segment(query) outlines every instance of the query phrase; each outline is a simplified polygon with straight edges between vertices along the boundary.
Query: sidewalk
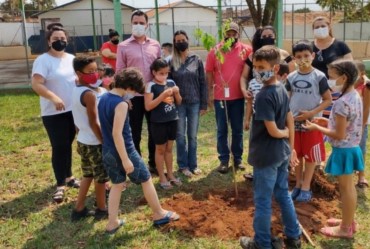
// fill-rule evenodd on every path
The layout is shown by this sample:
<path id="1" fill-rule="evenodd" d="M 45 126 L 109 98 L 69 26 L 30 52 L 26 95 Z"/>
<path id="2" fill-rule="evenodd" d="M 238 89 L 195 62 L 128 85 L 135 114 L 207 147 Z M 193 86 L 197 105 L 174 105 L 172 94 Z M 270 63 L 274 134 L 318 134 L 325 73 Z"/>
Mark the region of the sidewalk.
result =
<path id="1" fill-rule="evenodd" d="M 27 71 L 27 61 L 25 60 L 13 60 L 9 61 L 0 61 L 0 90 L 4 89 L 17 88 L 29 88 L 31 84 L 31 80 L 28 76 Z M 33 60 L 29 60 L 29 71 L 30 69 L 29 75 L 31 75 Z"/>

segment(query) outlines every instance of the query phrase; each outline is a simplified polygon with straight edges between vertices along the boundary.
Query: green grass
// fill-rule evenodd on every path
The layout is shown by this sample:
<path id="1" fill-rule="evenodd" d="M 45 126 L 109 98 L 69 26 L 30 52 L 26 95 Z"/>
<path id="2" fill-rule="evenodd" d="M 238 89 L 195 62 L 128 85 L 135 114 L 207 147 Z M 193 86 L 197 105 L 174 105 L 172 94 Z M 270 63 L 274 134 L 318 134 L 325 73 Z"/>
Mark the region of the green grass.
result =
<path id="1" fill-rule="evenodd" d="M 123 193 L 120 208 L 127 223 L 114 237 L 107 237 L 104 233 L 106 221 L 95 222 L 91 218 L 83 222 L 71 223 L 69 217 L 77 195 L 77 190 L 68 190 L 66 195 L 68 199 L 60 205 L 54 204 L 50 198 L 53 191 L 55 182 L 50 163 L 50 145 L 39 114 L 39 101 L 37 96 L 29 90 L 0 92 L 0 232 L 0 248 L 174 248 L 178 249 L 187 248 L 239 248 L 238 241 L 232 239 L 224 241 L 214 237 L 197 238 L 189 236 L 182 231 L 175 231 L 164 232 L 151 227 L 151 213 L 147 205 L 137 205 L 143 195 L 140 187 L 132 185 Z M 231 188 L 232 175 L 221 176 L 213 171 L 218 164 L 216 148 L 214 112 L 210 112 L 205 116 L 201 118 L 201 125 L 199 133 L 199 164 L 204 174 L 190 180 L 179 190 L 196 196 L 204 194 L 212 185 L 222 189 Z M 315 236 L 314 240 L 323 248 L 369 248 L 370 221 L 368 215 L 370 210 L 369 191 L 359 193 L 359 203 L 356 215 L 361 224 L 360 231 L 352 241 L 340 240 L 329 240 L 320 236 Z M 74 175 L 80 177 L 79 159 L 77 153 L 74 153 Z M 168 192 L 157 191 L 162 202 L 178 191 L 173 190 Z M 91 207 L 94 201 L 93 197 L 88 197 L 87 205 Z M 237 182 L 244 182 L 239 172 L 237 178 Z M 246 135 L 245 142 L 245 152 L 248 147 Z M 144 146 L 144 158 L 148 157 Z M 367 175 L 370 175 L 370 171 L 367 167 Z M 305 244 L 303 248 L 312 248 Z M 156 185 L 159 179 L 154 178 Z"/>

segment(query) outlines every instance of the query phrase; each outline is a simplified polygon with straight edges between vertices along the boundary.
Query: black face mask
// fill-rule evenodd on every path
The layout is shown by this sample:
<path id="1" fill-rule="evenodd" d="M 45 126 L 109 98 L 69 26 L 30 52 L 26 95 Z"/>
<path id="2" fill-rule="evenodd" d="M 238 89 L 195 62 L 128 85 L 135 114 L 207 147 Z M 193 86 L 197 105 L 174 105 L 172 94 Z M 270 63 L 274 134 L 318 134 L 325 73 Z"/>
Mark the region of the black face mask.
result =
<path id="1" fill-rule="evenodd" d="M 110 41 L 112 42 L 112 43 L 116 45 L 120 42 L 119 41 L 117 38 L 117 40 L 115 39 Z"/>
<path id="2" fill-rule="evenodd" d="M 261 38 L 261 44 L 262 46 L 269 45 L 275 45 L 275 38 L 269 37 L 264 37 L 266 38 Z"/>
<path id="3" fill-rule="evenodd" d="M 175 45 L 176 49 L 177 49 L 182 52 L 184 52 L 187 48 L 188 50 L 189 44 L 188 42 L 178 42 L 180 43 L 175 43 Z"/>
<path id="4" fill-rule="evenodd" d="M 238 41 L 238 38 L 234 38 L 234 40 L 231 45 L 232 48 Z M 223 40 L 226 42 L 230 39 L 231 39 L 231 37 L 227 37 Z"/>
<path id="5" fill-rule="evenodd" d="M 67 44 L 67 42 L 66 41 L 58 40 L 56 41 L 54 41 L 51 45 L 51 47 L 55 50 L 59 52 L 64 50 L 66 48 Z"/>

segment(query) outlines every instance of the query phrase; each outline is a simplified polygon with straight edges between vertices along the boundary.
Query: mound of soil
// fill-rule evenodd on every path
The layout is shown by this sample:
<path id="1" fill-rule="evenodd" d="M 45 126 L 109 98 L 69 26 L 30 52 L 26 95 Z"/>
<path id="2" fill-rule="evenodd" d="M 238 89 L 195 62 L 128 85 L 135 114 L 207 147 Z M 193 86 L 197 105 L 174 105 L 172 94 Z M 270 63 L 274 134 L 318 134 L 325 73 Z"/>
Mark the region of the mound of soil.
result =
<path id="1" fill-rule="evenodd" d="M 176 194 L 162 205 L 165 207 L 175 211 L 181 215 L 181 219 L 166 226 L 164 229 L 174 229 L 182 231 L 193 237 L 202 237 L 215 236 L 222 239 L 237 239 L 241 236 L 253 236 L 253 221 L 254 209 L 252 185 L 250 181 L 239 186 L 239 197 L 236 199 L 234 190 L 211 190 L 201 197 L 183 193 Z M 324 226 L 327 218 L 331 217 L 335 217 L 339 216 L 338 199 L 333 197 L 339 196 L 335 185 L 327 181 L 326 178 L 319 173 L 315 173 L 313 188 L 313 199 L 308 203 L 295 203 L 296 211 L 300 222 L 309 235 L 317 233 L 320 228 Z M 273 200 L 272 227 L 272 235 L 282 236 L 283 233 L 279 205 Z M 292 177 L 289 182 L 294 182 L 294 177 Z"/>

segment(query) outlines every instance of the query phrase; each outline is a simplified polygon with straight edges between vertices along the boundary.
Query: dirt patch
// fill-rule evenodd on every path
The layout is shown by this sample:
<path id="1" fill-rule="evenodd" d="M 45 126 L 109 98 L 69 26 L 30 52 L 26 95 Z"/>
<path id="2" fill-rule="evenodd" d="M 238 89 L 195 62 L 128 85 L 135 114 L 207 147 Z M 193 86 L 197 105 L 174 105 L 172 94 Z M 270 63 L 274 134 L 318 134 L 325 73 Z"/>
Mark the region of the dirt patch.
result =
<path id="1" fill-rule="evenodd" d="M 246 182 L 239 187 L 239 199 L 235 198 L 234 190 L 213 190 L 206 193 L 201 197 L 183 193 L 177 194 L 163 204 L 164 207 L 174 210 L 181 215 L 180 221 L 172 223 L 163 229 L 174 229 L 183 231 L 192 237 L 204 237 L 215 236 L 222 239 L 237 239 L 241 236 L 253 236 L 254 232 L 252 227 L 253 221 L 254 209 L 252 186 L 251 182 Z M 315 184 L 320 187 L 313 188 L 314 193 L 312 201 L 308 203 L 299 203 L 295 204 L 299 220 L 302 225 L 310 235 L 317 233 L 320 228 L 324 226 L 327 218 L 339 215 L 338 200 L 334 197 L 338 195 L 335 185 L 327 181 L 324 177 L 317 173 L 314 179 L 318 178 L 320 182 Z M 273 235 L 282 236 L 283 232 L 279 206 L 275 201 L 273 201 L 272 226 L 272 231 Z M 294 182 L 292 177 L 289 182 Z M 329 192 L 324 191 L 329 190 Z"/>

